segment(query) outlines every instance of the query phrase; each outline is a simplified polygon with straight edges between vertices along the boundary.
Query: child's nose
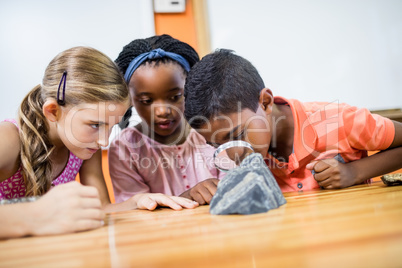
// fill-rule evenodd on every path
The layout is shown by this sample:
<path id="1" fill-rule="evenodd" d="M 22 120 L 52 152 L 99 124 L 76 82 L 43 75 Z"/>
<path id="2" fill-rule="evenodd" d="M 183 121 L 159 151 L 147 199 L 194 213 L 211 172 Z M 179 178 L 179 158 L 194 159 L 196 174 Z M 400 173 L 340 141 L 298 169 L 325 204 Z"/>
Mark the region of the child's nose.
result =
<path id="1" fill-rule="evenodd" d="M 165 117 L 171 114 L 171 109 L 170 105 L 166 104 L 155 104 L 154 109 L 155 115 L 159 117 Z"/>
<path id="2" fill-rule="evenodd" d="M 102 146 L 103 147 L 107 147 L 109 143 L 109 137 L 108 133 L 104 133 L 106 134 L 100 134 L 99 137 L 98 142 L 97 140 L 98 145 Z"/>

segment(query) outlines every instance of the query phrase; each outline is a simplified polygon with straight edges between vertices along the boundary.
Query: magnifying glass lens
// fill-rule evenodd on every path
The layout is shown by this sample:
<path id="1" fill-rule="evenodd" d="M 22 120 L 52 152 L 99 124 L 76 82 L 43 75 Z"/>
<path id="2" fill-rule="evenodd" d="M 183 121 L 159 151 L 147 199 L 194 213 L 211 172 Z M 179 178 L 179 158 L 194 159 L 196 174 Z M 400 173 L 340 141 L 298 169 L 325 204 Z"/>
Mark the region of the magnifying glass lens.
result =
<path id="1" fill-rule="evenodd" d="M 215 165 L 219 170 L 224 171 L 228 171 L 240 165 L 241 162 L 249 155 L 254 152 L 250 144 L 244 141 L 231 141 L 220 146 L 219 146 L 214 155 L 214 161 Z"/>

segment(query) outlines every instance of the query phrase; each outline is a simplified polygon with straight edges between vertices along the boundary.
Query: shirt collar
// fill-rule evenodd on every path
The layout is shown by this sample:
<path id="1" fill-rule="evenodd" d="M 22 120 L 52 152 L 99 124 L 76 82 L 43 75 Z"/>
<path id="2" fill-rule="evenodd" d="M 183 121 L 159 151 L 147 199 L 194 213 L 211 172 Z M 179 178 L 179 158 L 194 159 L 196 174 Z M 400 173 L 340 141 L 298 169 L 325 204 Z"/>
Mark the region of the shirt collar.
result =
<path id="1" fill-rule="evenodd" d="M 307 161 L 308 162 L 315 158 L 312 155 L 315 151 L 317 140 L 317 134 L 312 124 L 311 117 L 307 115 L 305 111 L 301 102 L 296 100 L 291 99 L 287 99 L 277 96 L 279 97 L 274 97 L 274 104 L 282 104 L 288 105 L 291 109 L 294 121 L 294 132 L 293 153 L 289 157 L 289 164 L 288 166 L 289 170 L 293 170 L 297 169 L 300 165 Z"/>

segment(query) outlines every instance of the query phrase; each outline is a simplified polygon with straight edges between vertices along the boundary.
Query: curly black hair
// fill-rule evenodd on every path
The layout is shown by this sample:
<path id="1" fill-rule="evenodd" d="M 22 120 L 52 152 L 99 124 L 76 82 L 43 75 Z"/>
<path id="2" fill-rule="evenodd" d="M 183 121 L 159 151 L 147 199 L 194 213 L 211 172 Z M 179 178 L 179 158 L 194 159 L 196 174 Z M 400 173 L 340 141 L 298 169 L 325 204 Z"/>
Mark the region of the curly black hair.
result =
<path id="1" fill-rule="evenodd" d="M 143 39 L 137 39 L 130 42 L 129 44 L 125 45 L 115 61 L 121 73 L 124 75 L 128 67 L 132 60 L 141 54 L 152 51 L 153 50 L 159 48 L 163 49 L 164 51 L 171 52 L 177 54 L 181 56 L 188 61 L 190 68 L 199 61 L 199 57 L 196 51 L 188 44 L 172 37 L 169 35 L 165 34 L 163 35 L 158 35 Z M 168 57 L 164 57 L 162 58 L 152 59 L 148 59 L 144 61 L 141 65 L 147 64 L 151 62 L 156 65 L 161 64 L 159 63 L 175 62 L 174 60 Z M 129 119 L 131 116 L 131 109 L 128 109 L 126 113 L 123 118 L 119 124 L 120 127 L 123 128 L 127 127 L 129 123 Z M 184 73 L 187 74 L 187 71 L 178 63 L 182 68 Z"/>

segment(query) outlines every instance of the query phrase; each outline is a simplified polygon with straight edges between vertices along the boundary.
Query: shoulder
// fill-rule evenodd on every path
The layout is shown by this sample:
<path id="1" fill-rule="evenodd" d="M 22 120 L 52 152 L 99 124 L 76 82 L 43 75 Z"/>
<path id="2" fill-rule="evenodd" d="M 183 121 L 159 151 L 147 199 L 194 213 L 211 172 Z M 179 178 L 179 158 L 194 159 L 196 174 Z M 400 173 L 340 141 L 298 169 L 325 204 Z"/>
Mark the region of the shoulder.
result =
<path id="1" fill-rule="evenodd" d="M 122 159 L 128 159 L 132 155 L 139 155 L 148 154 L 151 147 L 153 147 L 149 145 L 149 138 L 140 133 L 139 131 L 132 127 L 128 127 L 120 132 L 111 143 L 108 150 L 108 157 L 110 162 L 118 161 Z"/>
<path id="2" fill-rule="evenodd" d="M 17 126 L 10 122 L 0 122 L 0 137 L 3 137 L 0 140 L 0 180 L 3 179 L 2 176 L 4 174 L 9 174 L 13 175 L 18 168 L 19 164 L 20 145 L 19 132 Z"/>
<path id="3" fill-rule="evenodd" d="M 211 146 L 207 144 L 205 139 L 203 136 L 193 129 L 192 128 L 187 138 L 186 143 L 192 146 L 195 145 L 200 145 L 209 147 Z"/>
<path id="4" fill-rule="evenodd" d="M 214 152 L 215 150 L 215 148 L 208 144 L 207 144 L 205 139 L 203 136 L 193 129 L 191 129 L 191 131 L 188 137 L 186 142 L 188 145 L 204 152 L 206 152 L 209 154 Z"/>
<path id="5" fill-rule="evenodd" d="M 354 130 L 360 133 L 364 131 L 367 136 L 370 133 L 376 133 L 383 132 L 389 134 L 394 134 L 394 125 L 392 121 L 388 118 L 375 114 L 371 113 L 368 109 L 364 108 L 359 108 L 354 106 L 344 105 L 341 110 L 341 114 L 345 128 L 347 132 Z"/>
<path id="6" fill-rule="evenodd" d="M 13 123 L 4 121 L 5 122 L 0 122 L 0 136 L 3 137 L 0 141 L 0 150 L 3 151 L 8 149 L 9 150 L 17 149 L 18 153 L 19 151 L 20 145 L 19 132 L 18 128 Z"/>
<path id="7" fill-rule="evenodd" d="M 133 127 L 128 127 L 118 133 L 111 143 L 111 147 L 130 145 L 141 142 L 145 142 L 144 135 L 139 132 L 138 130 Z"/>
<path id="8" fill-rule="evenodd" d="M 320 123 L 327 121 L 332 121 L 330 122 L 339 121 L 343 121 L 345 117 L 356 112 L 357 108 L 344 103 L 334 102 L 303 102 L 296 100 L 291 100 L 291 104 L 292 108 L 297 115 L 303 115 L 310 119 L 311 123 Z"/>

